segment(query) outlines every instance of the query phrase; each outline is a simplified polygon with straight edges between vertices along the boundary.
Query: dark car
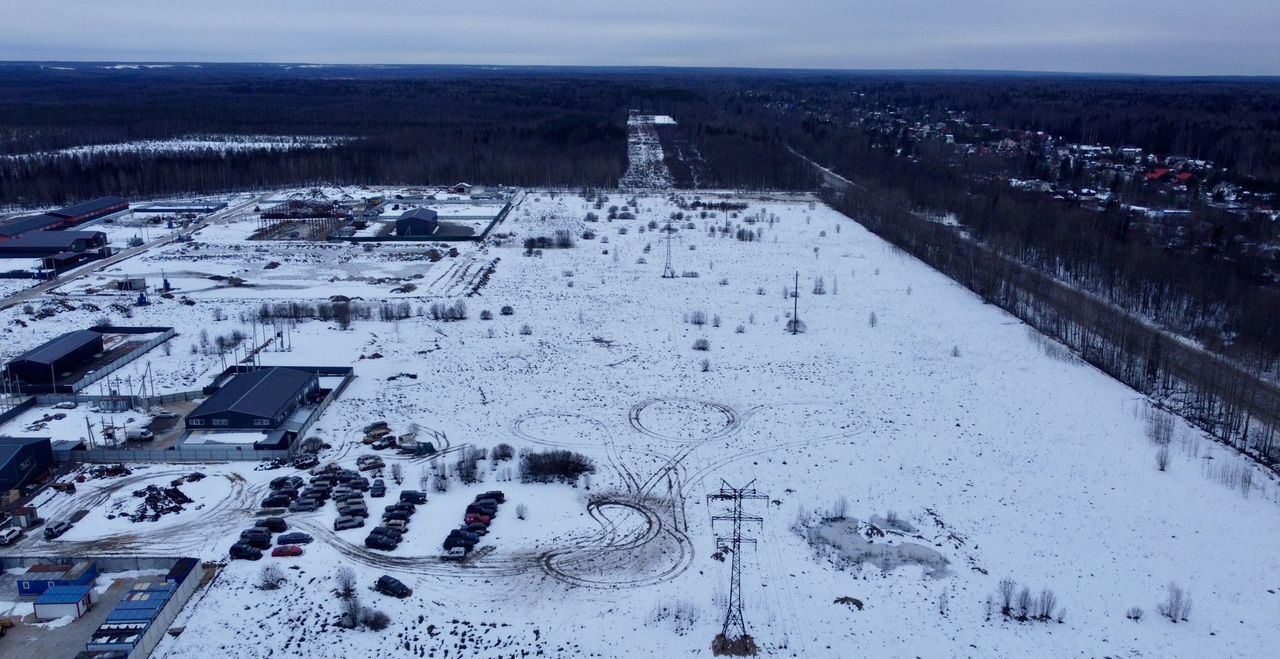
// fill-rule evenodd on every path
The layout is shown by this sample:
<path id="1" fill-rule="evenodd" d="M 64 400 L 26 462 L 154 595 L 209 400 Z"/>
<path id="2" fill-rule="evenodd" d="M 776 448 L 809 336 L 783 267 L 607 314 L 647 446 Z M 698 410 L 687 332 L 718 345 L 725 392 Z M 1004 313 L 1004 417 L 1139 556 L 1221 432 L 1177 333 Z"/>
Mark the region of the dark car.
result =
<path id="1" fill-rule="evenodd" d="M 427 497 L 425 493 L 413 490 L 405 490 L 400 493 L 399 497 L 400 501 L 416 504 L 425 504 L 427 501 Z"/>
<path id="2" fill-rule="evenodd" d="M 387 526 L 378 526 L 371 530 L 370 534 L 376 534 L 388 536 L 398 542 L 403 539 L 403 532 L 402 530 Z"/>
<path id="3" fill-rule="evenodd" d="M 294 458 L 293 467 L 300 469 L 308 469 L 316 466 L 319 462 L 318 457 L 313 454 L 302 454 Z"/>
<path id="4" fill-rule="evenodd" d="M 452 537 L 461 537 L 473 540 L 478 542 L 479 538 L 479 535 L 464 528 L 459 528 L 455 529 L 452 529 L 449 534 Z"/>
<path id="5" fill-rule="evenodd" d="M 369 481 L 364 478 L 357 478 L 348 482 L 348 486 L 353 490 L 366 491 L 369 489 L 370 485 Z"/>
<path id="6" fill-rule="evenodd" d="M 398 580 L 386 574 L 379 578 L 375 584 L 375 590 L 384 594 L 399 598 L 405 598 L 411 596 L 413 591 L 407 586 Z"/>
<path id="7" fill-rule="evenodd" d="M 500 504 L 505 503 L 505 494 L 501 491 L 493 490 L 495 491 L 489 491 L 479 495 L 475 499 L 476 502 L 487 499 L 495 501 Z"/>
<path id="8" fill-rule="evenodd" d="M 473 523 L 471 524 L 466 524 L 463 529 L 478 536 L 482 536 L 487 534 L 489 530 L 487 525 L 479 523 Z"/>
<path id="9" fill-rule="evenodd" d="M 473 540 L 459 536 L 448 536 L 443 543 L 443 548 L 447 550 L 456 547 L 462 547 L 469 550 L 477 544 L 479 540 Z"/>
<path id="10" fill-rule="evenodd" d="M 298 476 L 284 476 L 273 479 L 270 483 L 271 490 L 297 489 L 301 487 L 304 483 L 303 479 Z"/>
<path id="11" fill-rule="evenodd" d="M 284 519 L 277 517 L 266 517 L 256 521 L 256 526 L 262 527 L 269 530 L 274 533 L 280 533 L 286 531 L 288 527 Z"/>
<path id="12" fill-rule="evenodd" d="M 416 506 L 407 502 L 399 502 L 386 506 L 386 511 L 401 511 L 410 513 L 414 513 L 416 510 Z"/>
<path id="13" fill-rule="evenodd" d="M 367 434 L 376 430 L 389 427 L 389 423 L 384 420 L 379 420 L 381 421 L 376 421 L 369 424 L 364 427 L 362 432 Z"/>
<path id="14" fill-rule="evenodd" d="M 337 511 L 340 516 L 357 517 L 367 518 L 369 515 L 367 508 L 363 506 L 340 506 Z"/>
<path id="15" fill-rule="evenodd" d="M 292 499 L 287 496 L 273 494 L 265 498 L 262 502 L 262 506 L 266 508 L 272 508 L 287 507 L 292 503 Z"/>
<path id="16" fill-rule="evenodd" d="M 388 536 L 381 534 L 370 534 L 365 540 L 365 546 L 372 549 L 376 549 L 386 551 L 394 550 L 399 544 L 397 540 Z"/>
<path id="17" fill-rule="evenodd" d="M 245 536 L 243 533 L 238 543 L 258 549 L 269 549 L 271 545 L 270 535 L 255 535 Z"/>
<path id="18" fill-rule="evenodd" d="M 297 499 L 299 496 L 299 490 L 291 488 L 283 488 L 285 489 L 273 490 L 270 496 L 275 497 L 285 497 L 291 500 Z"/>
<path id="19" fill-rule="evenodd" d="M 383 485 L 378 485 L 376 484 L 371 487 L 369 491 L 369 495 L 374 498 L 380 498 L 385 497 L 386 493 L 386 487 Z"/>
<path id="20" fill-rule="evenodd" d="M 293 532 L 283 534 L 277 537 L 277 545 L 298 544 L 307 544 L 313 541 L 313 537 L 308 534 L 300 532 Z"/>
<path id="21" fill-rule="evenodd" d="M 262 558 L 262 553 L 259 549 L 243 543 L 236 543 L 231 546 L 229 555 L 231 559 L 258 560 Z"/>
<path id="22" fill-rule="evenodd" d="M 487 515 L 475 513 L 470 513 L 465 515 L 464 520 L 465 525 L 479 524 L 487 526 L 491 523 L 491 518 Z"/>
<path id="23" fill-rule="evenodd" d="M 492 505 L 488 506 L 480 504 L 471 504 L 465 509 L 465 514 L 477 514 L 489 516 L 491 518 L 496 517 L 497 509 L 497 505 Z"/>
<path id="24" fill-rule="evenodd" d="M 392 520 L 399 520 L 407 522 L 411 518 L 411 513 L 403 511 L 387 511 L 382 514 L 382 519 L 384 522 Z"/>

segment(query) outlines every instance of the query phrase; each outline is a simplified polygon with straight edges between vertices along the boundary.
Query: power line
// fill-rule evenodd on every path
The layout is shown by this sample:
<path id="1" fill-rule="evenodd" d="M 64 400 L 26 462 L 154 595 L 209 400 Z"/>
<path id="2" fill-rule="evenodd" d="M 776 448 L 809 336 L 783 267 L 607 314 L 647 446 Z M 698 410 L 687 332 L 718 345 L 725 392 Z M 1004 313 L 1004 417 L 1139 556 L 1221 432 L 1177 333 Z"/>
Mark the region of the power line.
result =
<path id="1" fill-rule="evenodd" d="M 741 586 L 741 548 L 743 544 L 755 545 L 758 539 L 743 536 L 742 527 L 744 522 L 763 525 L 763 517 L 744 514 L 744 501 L 768 500 L 767 495 L 756 491 L 753 480 L 741 488 L 735 488 L 722 480 L 719 492 L 707 495 L 708 502 L 725 502 L 730 504 L 730 512 L 712 516 L 713 528 L 716 522 L 732 522 L 732 535 L 727 537 L 717 536 L 716 541 L 720 553 L 730 552 L 732 562 L 729 600 L 719 641 L 727 643 L 750 641 L 743 614 Z"/>

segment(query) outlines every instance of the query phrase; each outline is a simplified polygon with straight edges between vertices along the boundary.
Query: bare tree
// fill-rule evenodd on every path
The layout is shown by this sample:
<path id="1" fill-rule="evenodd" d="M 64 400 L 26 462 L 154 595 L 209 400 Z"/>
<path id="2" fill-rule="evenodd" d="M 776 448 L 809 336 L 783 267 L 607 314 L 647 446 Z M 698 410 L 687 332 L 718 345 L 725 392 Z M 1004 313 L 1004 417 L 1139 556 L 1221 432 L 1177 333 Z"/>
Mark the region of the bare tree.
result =
<path id="1" fill-rule="evenodd" d="M 403 467 L 401 463 L 397 462 L 391 465 L 391 475 L 393 482 L 397 485 L 403 484 L 404 478 Z"/>
<path id="2" fill-rule="evenodd" d="M 278 564 L 274 563 L 269 563 L 260 569 L 257 587 L 262 590 L 275 590 L 281 587 L 286 581 L 284 573 Z"/>
<path id="3" fill-rule="evenodd" d="M 1163 472 L 1166 471 L 1169 463 L 1170 456 L 1170 452 L 1168 444 L 1161 444 L 1157 450 L 1155 455 L 1156 465 L 1159 471 Z"/>
<path id="4" fill-rule="evenodd" d="M 1006 616 L 1012 616 L 1013 612 L 1013 599 L 1016 586 L 1016 582 L 1010 578 L 1006 577 L 999 582 L 998 587 L 998 592 L 1000 597 L 1001 609 L 1001 613 Z"/>
<path id="5" fill-rule="evenodd" d="M 1192 603 L 1190 595 L 1175 583 L 1169 583 L 1166 600 L 1157 607 L 1160 614 L 1168 618 L 1175 623 L 1188 620 Z"/>
<path id="6" fill-rule="evenodd" d="M 1024 621 L 1028 619 L 1033 611 L 1034 599 L 1029 587 L 1025 586 L 1018 592 L 1015 605 L 1017 613 L 1017 618 Z"/>
<path id="7" fill-rule="evenodd" d="M 355 598 L 355 585 L 356 579 L 354 571 L 349 567 L 344 566 L 337 570 L 335 579 L 337 586 L 336 592 L 339 599 L 350 600 Z"/>

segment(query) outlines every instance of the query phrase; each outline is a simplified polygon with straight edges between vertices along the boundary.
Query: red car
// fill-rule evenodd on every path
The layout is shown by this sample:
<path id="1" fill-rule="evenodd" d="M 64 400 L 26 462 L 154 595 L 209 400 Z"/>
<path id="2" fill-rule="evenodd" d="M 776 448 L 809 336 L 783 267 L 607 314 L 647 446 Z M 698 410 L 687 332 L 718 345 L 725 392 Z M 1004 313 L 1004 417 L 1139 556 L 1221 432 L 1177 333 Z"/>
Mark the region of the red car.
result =
<path id="1" fill-rule="evenodd" d="M 487 526 L 491 523 L 491 518 L 486 515 L 475 513 L 470 513 L 464 516 L 464 524 L 471 524 L 478 523 Z"/>
<path id="2" fill-rule="evenodd" d="M 292 545 L 276 546 L 270 554 L 275 557 L 294 557 L 303 555 L 304 552 L 302 546 Z"/>

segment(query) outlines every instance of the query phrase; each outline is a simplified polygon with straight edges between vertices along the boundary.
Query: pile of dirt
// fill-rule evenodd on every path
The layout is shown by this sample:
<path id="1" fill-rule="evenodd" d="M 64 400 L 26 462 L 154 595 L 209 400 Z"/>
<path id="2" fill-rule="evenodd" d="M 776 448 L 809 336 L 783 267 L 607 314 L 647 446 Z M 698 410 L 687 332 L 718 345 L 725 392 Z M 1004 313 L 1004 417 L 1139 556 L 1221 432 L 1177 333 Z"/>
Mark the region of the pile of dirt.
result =
<path id="1" fill-rule="evenodd" d="M 134 498 L 143 499 L 132 512 L 120 513 L 132 522 L 157 521 L 166 514 L 175 514 L 184 510 L 186 505 L 194 502 L 176 486 L 164 487 L 153 485 L 149 485 L 145 488 L 132 492 Z M 126 504 L 126 500 L 121 500 L 117 507 L 124 508 Z M 106 518 L 111 519 L 118 515 L 108 514 Z"/>
<path id="2" fill-rule="evenodd" d="M 185 483 L 197 482 L 204 479 L 206 476 L 201 472 L 193 472 L 184 477 L 175 479 L 170 483 L 171 487 L 176 488 Z"/>
<path id="3" fill-rule="evenodd" d="M 713 641 L 712 648 L 714 655 L 721 656 L 753 656 L 757 654 L 758 650 L 753 638 L 749 635 L 744 635 L 734 639 L 728 639 L 722 634 L 718 634 Z"/>

